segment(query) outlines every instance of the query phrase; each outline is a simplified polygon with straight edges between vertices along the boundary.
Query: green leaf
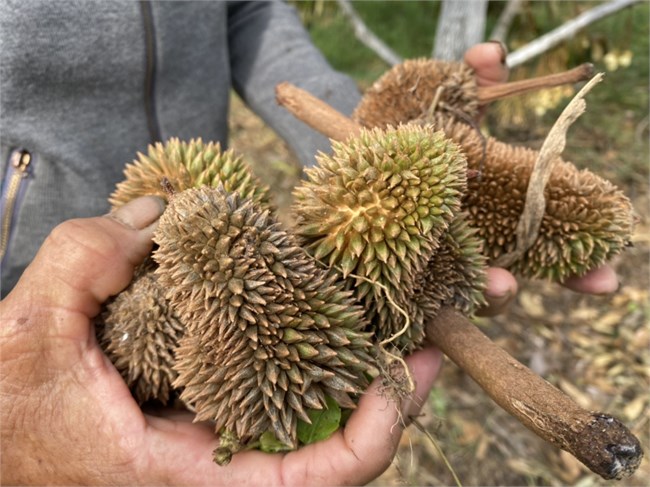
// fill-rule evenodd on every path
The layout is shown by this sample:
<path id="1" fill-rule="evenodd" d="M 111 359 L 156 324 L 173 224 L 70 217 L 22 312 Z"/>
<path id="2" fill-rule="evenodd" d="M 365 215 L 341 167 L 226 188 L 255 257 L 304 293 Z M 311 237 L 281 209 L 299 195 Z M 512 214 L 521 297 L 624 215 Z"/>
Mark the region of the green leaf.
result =
<path id="1" fill-rule="evenodd" d="M 267 431 L 261 435 L 259 442 L 259 449 L 264 452 L 271 453 L 286 451 L 288 451 L 292 449 L 277 439 L 272 431 Z"/>
<path id="2" fill-rule="evenodd" d="M 333 398 L 326 396 L 327 408 L 321 410 L 311 409 L 306 411 L 311 421 L 311 425 L 298 419 L 297 430 L 297 435 L 299 440 L 304 444 L 309 444 L 326 439 L 334 432 L 338 429 L 341 421 L 341 410 L 339 406 Z"/>

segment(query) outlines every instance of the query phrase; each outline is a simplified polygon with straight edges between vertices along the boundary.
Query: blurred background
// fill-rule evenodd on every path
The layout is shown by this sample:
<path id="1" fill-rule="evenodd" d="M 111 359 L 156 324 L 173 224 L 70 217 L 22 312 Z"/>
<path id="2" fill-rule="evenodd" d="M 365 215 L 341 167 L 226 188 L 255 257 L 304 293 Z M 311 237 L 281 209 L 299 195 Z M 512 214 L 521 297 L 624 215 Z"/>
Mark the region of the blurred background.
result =
<path id="1" fill-rule="evenodd" d="M 508 311 L 499 317 L 475 320 L 482 330 L 506 350 L 588 409 L 607 412 L 621 418 L 641 440 L 647 455 L 635 476 L 622 482 L 606 481 L 591 473 L 573 457 L 543 442 L 495 405 L 461 370 L 448 360 L 420 420 L 434 440 L 412 427 L 407 430 L 394 463 L 373 485 L 456 485 L 454 474 L 463 485 L 567 485 L 585 487 L 605 485 L 647 486 L 650 473 L 650 306 L 648 298 L 650 285 L 649 156 L 649 75 L 650 3 L 638 2 L 587 25 L 571 37 L 511 70 L 511 80 L 565 70 L 584 62 L 593 62 L 597 71 L 606 73 L 605 79 L 587 95 L 587 110 L 570 129 L 563 157 L 614 182 L 632 199 L 639 219 L 633 240 L 634 246 L 613 263 L 623 284 L 617 293 L 606 296 L 584 296 L 542 281 L 520 281 L 521 291 Z M 346 4 L 354 9 L 353 14 L 395 55 L 403 59 L 433 56 L 437 32 L 441 33 L 442 1 L 375 1 L 345 2 L 314 0 L 293 2 L 315 42 L 334 67 L 352 76 L 363 91 L 391 65 L 357 37 Z M 485 11 L 482 40 L 501 36 L 511 53 L 608 1 L 478 1 L 472 6 L 476 15 Z M 492 103 L 482 123 L 482 131 L 507 142 L 539 148 L 555 120 L 575 93 L 575 87 L 563 87 Z M 284 144 L 234 97 L 231 124 L 231 146 L 245 156 L 257 174 L 272 186 L 279 207 L 290 203 L 292 189 L 301 171 Z"/>

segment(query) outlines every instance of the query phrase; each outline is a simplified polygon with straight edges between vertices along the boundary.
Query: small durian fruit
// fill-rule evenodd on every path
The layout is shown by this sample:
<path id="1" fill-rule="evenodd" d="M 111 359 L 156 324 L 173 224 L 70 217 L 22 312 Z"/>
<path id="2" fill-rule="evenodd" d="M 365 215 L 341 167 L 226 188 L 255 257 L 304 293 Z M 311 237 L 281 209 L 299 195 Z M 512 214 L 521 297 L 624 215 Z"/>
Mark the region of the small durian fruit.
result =
<path id="1" fill-rule="evenodd" d="M 634 224 L 634 212 L 630 201 L 616 186 L 586 169 L 580 170 L 570 163 L 557 158 L 544 192 L 546 208 L 537 239 L 522 257 L 509 266 L 510 270 L 525 277 L 550 279 L 560 281 L 571 275 L 580 275 L 599 266 L 621 252 L 630 242 Z M 484 253 L 492 261 L 503 254 L 515 250 L 517 225 L 524 208 L 528 183 L 539 152 L 523 147 L 515 147 L 492 138 L 485 140 L 471 127 L 440 114 L 426 120 L 460 145 L 468 160 L 469 167 L 480 171 L 481 177 L 470 179 L 463 205 L 469 215 L 468 223 L 478 229 L 478 235 L 484 242 Z"/>
<path id="2" fill-rule="evenodd" d="M 352 118 L 364 127 L 377 127 L 396 126 L 407 121 L 421 118 L 431 111 L 452 107 L 454 111 L 472 119 L 478 115 L 479 103 L 477 95 L 477 85 L 473 70 L 464 63 L 421 58 L 404 61 L 382 75 L 371 87 L 366 90 L 362 99 L 352 114 Z"/>
<path id="3" fill-rule="evenodd" d="M 268 212 L 249 199 L 243 200 L 221 188 L 202 187 L 175 194 L 159 222 L 154 239 L 159 246 L 153 255 L 159 266 L 156 272 L 171 304 L 188 326 L 176 354 L 178 377 L 174 385 L 182 389 L 181 400 L 195 408 L 198 420 L 212 420 L 223 441 L 215 452 L 215 462 L 226 464 L 233 453 L 258 441 L 265 432 L 272 432 L 277 440 L 291 448 L 297 447 L 297 420 L 311 423 L 306 410 L 325 408 L 328 395 L 344 408 L 355 408 L 353 396 L 362 392 L 368 384 L 367 374 L 376 374 L 368 333 L 362 331 L 367 325 L 362 307 L 356 304 L 350 292 L 344 290 L 335 273 L 321 269 Z"/>
<path id="4" fill-rule="evenodd" d="M 441 306 L 452 306 L 468 316 L 472 314 L 480 306 L 487 304 L 483 293 L 487 284 L 485 271 L 487 267 L 487 259 L 482 253 L 482 241 L 477 235 L 477 230 L 469 226 L 467 213 L 461 212 L 451 223 L 448 229 L 440 239 L 440 244 L 430 259 L 425 270 L 419 275 L 416 287 L 416 301 L 428 319 L 433 318 Z"/>
<path id="5" fill-rule="evenodd" d="M 586 63 L 564 72 L 485 87 L 478 87 L 474 71 L 463 62 L 449 61 L 422 58 L 409 60 L 395 66 L 379 78 L 365 93 L 352 115 L 353 120 L 365 127 L 380 127 L 393 126 L 413 120 L 426 118 L 435 112 L 449 113 L 461 120 L 467 121 L 476 120 L 480 106 L 494 100 L 530 91 L 573 83 L 589 79 L 593 74 L 593 65 Z"/>
<path id="6" fill-rule="evenodd" d="M 165 143 L 158 142 L 149 146 L 147 155 L 138 152 L 138 158 L 126 166 L 124 171 L 125 179 L 117 185 L 108 202 L 116 208 L 140 196 L 149 195 L 157 195 L 166 199 L 168 195 L 161 186 L 161 179 L 166 178 L 177 192 L 193 187 L 207 186 L 214 187 L 220 184 L 229 192 L 237 191 L 242 198 L 251 198 L 268 203 L 268 187 L 262 184 L 253 174 L 248 164 L 231 150 L 223 151 L 219 143 L 205 143 L 199 138 L 186 142 L 172 137 Z"/>
<path id="7" fill-rule="evenodd" d="M 185 329 L 173 309 L 169 307 L 154 272 L 155 266 L 151 258 L 147 258 L 136 270 L 135 276 L 130 285 L 106 305 L 98 321 L 98 341 L 129 387 L 137 401 L 141 404 L 150 400 L 155 400 L 165 404 L 169 403 L 172 384 L 178 374 L 173 370 L 174 358 L 173 354 Z"/>
<path id="8" fill-rule="evenodd" d="M 333 156 L 319 154 L 317 166 L 306 170 L 308 181 L 302 182 L 294 192 L 293 212 L 296 220 L 295 232 L 302 239 L 301 243 L 314 257 L 339 270 L 345 279 L 350 276 L 357 279 L 354 286 L 355 296 L 364 302 L 380 340 L 388 338 L 405 325 L 402 311 L 417 316 L 417 309 L 413 309 L 414 277 L 423 270 L 438 244 L 439 239 L 460 208 L 461 197 L 466 187 L 466 161 L 455 144 L 431 128 L 410 125 L 364 131 L 344 143 L 333 142 Z M 413 324 L 395 345 L 409 349 L 424 338 L 421 320 L 414 320 Z"/>

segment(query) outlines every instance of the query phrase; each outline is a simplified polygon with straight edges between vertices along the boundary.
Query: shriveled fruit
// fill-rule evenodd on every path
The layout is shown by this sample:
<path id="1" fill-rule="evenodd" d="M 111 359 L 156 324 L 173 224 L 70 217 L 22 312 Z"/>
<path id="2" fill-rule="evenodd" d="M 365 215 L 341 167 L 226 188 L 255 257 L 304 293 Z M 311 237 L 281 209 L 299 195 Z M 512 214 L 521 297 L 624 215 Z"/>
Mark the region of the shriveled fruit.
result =
<path id="1" fill-rule="evenodd" d="M 152 259 L 147 259 L 136 271 L 135 276 L 130 285 L 106 305 L 98 320 L 98 338 L 101 346 L 123 377 L 138 402 L 143 403 L 150 400 L 156 400 L 164 404 L 168 403 L 171 397 L 172 384 L 178 374 L 173 370 L 174 358 L 173 354 L 185 329 L 177 315 L 164 298 L 164 292 L 153 272 L 155 267 Z"/>
<path id="2" fill-rule="evenodd" d="M 368 373 L 375 373 L 369 334 L 362 331 L 366 326 L 362 308 L 356 305 L 351 293 L 344 290 L 335 273 L 322 270 L 269 213 L 251 200 L 229 194 L 222 188 L 201 187 L 176 194 L 160 220 L 154 239 L 159 246 L 154 255 L 159 266 L 156 272 L 171 304 L 188 326 L 178 350 L 176 369 L 180 375 L 173 385 L 183 389 L 181 399 L 193 407 L 199 420 L 212 420 L 223 441 L 215 453 L 215 460 L 226 464 L 231 454 L 258 441 L 264 433 L 271 431 L 279 441 L 290 447 L 296 447 L 297 420 L 310 423 L 307 410 L 325 408 L 328 395 L 345 408 L 356 407 L 352 396 L 362 392 L 368 383 Z"/>

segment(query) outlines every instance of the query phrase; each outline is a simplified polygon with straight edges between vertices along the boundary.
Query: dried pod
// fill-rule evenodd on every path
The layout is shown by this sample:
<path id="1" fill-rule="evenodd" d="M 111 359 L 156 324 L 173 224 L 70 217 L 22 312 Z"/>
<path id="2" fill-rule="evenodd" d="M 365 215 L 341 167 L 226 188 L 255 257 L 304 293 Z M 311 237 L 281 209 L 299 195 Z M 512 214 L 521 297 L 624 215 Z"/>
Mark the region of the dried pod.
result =
<path id="1" fill-rule="evenodd" d="M 152 260 L 148 259 L 136 271 L 134 278 L 129 286 L 106 305 L 98 321 L 98 339 L 105 352 L 121 374 L 137 401 L 141 403 L 151 400 L 157 400 L 166 405 L 170 398 L 171 386 L 177 375 L 173 369 L 174 359 L 173 352 L 177 347 L 184 328 L 177 315 L 167 304 L 157 278 L 153 272 L 155 267 Z"/>
<path id="2" fill-rule="evenodd" d="M 545 188 L 546 209 L 537 239 L 522 257 L 509 266 L 511 270 L 525 277 L 548 278 L 560 281 L 571 275 L 581 275 L 611 259 L 629 245 L 634 222 L 633 208 L 629 199 L 611 183 L 588 170 L 580 170 L 570 163 L 558 158 Z M 471 127 L 441 114 L 437 114 L 427 120 L 461 146 L 471 169 L 480 170 L 481 177 L 470 179 L 463 205 L 469 215 L 469 223 L 478 229 L 478 234 L 484 241 L 484 252 L 491 261 L 516 248 L 516 228 L 524 207 L 528 183 L 538 153 L 530 149 L 512 146 L 492 138 L 486 140 Z"/>
<path id="3" fill-rule="evenodd" d="M 187 142 L 181 141 L 177 138 L 172 138 L 164 144 L 159 142 L 149 146 L 147 155 L 138 152 L 138 158 L 131 164 L 127 165 L 124 172 L 125 180 L 119 183 L 109 200 L 113 207 L 118 207 L 137 197 L 147 195 L 158 195 L 166 199 L 167 195 L 161 186 L 161 179 L 166 178 L 177 192 L 193 187 L 207 186 L 215 187 L 221 183 L 228 192 L 237 191 L 242 198 L 250 197 L 258 201 L 268 201 L 268 188 L 255 178 L 246 162 L 231 150 L 223 151 L 219 143 L 205 143 L 200 139 L 194 139 Z"/>
<path id="4" fill-rule="evenodd" d="M 466 186 L 466 162 L 455 144 L 430 128 L 412 125 L 378 130 L 362 131 L 360 135 L 344 143 L 334 142 L 332 157 L 320 154 L 317 167 L 306 170 L 308 180 L 295 189 L 293 210 L 296 221 L 296 231 L 305 246 L 315 258 L 325 260 L 329 266 L 339 269 L 345 279 L 350 276 L 358 279 L 354 288 L 357 298 L 363 299 L 380 339 L 388 338 L 403 327 L 404 319 L 398 307 L 417 318 L 419 311 L 413 305 L 415 276 L 422 271 L 438 245 L 439 240 L 460 208 L 460 198 Z M 396 345 L 410 349 L 421 342 L 423 335 L 421 320 L 415 319 L 413 324 Z M 394 302 L 387 301 L 387 293 Z"/>
<path id="5" fill-rule="evenodd" d="M 477 93 L 477 86 L 473 70 L 464 63 L 424 59 L 407 60 L 397 65 L 383 75 L 367 90 L 351 117 L 365 127 L 385 127 L 389 125 L 396 126 L 407 121 L 421 118 L 434 111 L 442 109 L 450 109 L 468 118 L 474 118 L 478 115 L 479 103 Z"/>
<path id="6" fill-rule="evenodd" d="M 290 447 L 297 447 L 296 430 L 298 419 L 310 423 L 306 410 L 324 408 L 328 395 L 347 409 L 355 406 L 352 396 L 361 393 L 368 384 L 366 373 L 375 373 L 368 334 L 361 331 L 367 326 L 362 310 L 337 280 L 336 274 L 320 269 L 313 260 L 273 218 L 250 199 L 244 200 L 219 188 L 202 187 L 176 194 L 161 218 L 154 239 L 159 246 L 153 255 L 159 266 L 156 272 L 170 302 L 189 326 L 177 352 L 176 370 L 179 374 L 174 386 L 183 388 L 181 399 L 195 408 L 198 420 L 212 420 L 223 441 L 215 453 L 215 461 L 226 463 L 237 450 L 259 440 L 269 430 L 281 442 Z"/>

